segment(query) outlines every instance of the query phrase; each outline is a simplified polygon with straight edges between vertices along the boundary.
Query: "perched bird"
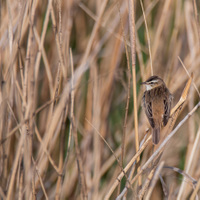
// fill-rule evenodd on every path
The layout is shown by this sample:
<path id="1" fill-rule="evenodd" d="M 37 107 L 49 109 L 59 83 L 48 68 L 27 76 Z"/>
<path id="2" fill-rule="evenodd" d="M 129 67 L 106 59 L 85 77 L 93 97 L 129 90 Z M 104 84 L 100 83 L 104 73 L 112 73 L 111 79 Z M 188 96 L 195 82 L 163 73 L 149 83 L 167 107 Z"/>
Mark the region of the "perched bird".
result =
<path id="1" fill-rule="evenodd" d="M 163 80 L 160 77 L 156 76 L 151 76 L 151 77 L 141 84 L 144 84 L 146 87 L 146 91 L 145 91 L 142 99 L 143 103 L 143 106 L 145 110 L 146 115 L 150 124 L 153 129 L 153 133 L 152 138 L 154 144 L 158 144 L 160 139 L 160 134 L 161 126 L 165 126 L 168 122 L 170 115 L 172 100 L 172 96 L 165 84 Z"/>

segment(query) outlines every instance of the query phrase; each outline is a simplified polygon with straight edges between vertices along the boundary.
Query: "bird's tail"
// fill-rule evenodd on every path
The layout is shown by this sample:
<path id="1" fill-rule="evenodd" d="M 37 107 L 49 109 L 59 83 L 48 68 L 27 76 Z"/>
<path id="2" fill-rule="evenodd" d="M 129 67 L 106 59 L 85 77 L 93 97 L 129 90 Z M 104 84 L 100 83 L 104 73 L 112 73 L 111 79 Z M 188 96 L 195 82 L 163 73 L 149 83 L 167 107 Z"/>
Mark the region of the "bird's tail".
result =
<path id="1" fill-rule="evenodd" d="M 154 144 L 158 144 L 160 139 L 160 127 L 155 127 L 154 129 L 153 127 L 153 132 L 152 139 Z"/>

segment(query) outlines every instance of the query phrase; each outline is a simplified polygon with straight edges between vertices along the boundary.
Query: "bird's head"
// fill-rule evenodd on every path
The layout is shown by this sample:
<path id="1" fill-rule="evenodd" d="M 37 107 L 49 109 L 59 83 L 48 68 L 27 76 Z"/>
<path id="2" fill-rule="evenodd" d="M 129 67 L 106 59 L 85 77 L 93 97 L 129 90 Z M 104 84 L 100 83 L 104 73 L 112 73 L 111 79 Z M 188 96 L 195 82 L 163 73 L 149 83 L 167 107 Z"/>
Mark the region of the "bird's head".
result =
<path id="1" fill-rule="evenodd" d="M 146 89 L 147 91 L 163 85 L 165 85 L 164 81 L 160 78 L 157 76 L 151 76 L 151 77 L 146 80 L 147 81 L 140 83 L 146 86 Z"/>

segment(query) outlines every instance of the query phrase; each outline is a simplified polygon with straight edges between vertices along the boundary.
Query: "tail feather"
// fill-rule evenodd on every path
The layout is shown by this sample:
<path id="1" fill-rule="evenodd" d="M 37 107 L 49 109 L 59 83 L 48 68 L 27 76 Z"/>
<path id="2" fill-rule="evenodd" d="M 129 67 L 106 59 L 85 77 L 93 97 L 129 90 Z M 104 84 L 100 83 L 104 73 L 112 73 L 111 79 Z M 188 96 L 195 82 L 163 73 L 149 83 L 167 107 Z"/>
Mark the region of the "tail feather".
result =
<path id="1" fill-rule="evenodd" d="M 153 129 L 153 133 L 152 138 L 154 144 L 158 144 L 160 139 L 160 127 L 156 127 Z"/>

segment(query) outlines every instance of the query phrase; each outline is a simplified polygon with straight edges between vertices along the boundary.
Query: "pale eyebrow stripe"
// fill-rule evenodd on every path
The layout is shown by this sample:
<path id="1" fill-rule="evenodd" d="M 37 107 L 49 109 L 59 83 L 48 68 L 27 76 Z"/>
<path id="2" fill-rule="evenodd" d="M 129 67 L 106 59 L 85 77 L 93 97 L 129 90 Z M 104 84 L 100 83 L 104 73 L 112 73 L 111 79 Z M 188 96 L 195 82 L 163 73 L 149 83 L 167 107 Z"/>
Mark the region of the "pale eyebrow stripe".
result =
<path id="1" fill-rule="evenodd" d="M 159 81 L 157 80 L 152 80 L 151 82 L 155 83 Z"/>

